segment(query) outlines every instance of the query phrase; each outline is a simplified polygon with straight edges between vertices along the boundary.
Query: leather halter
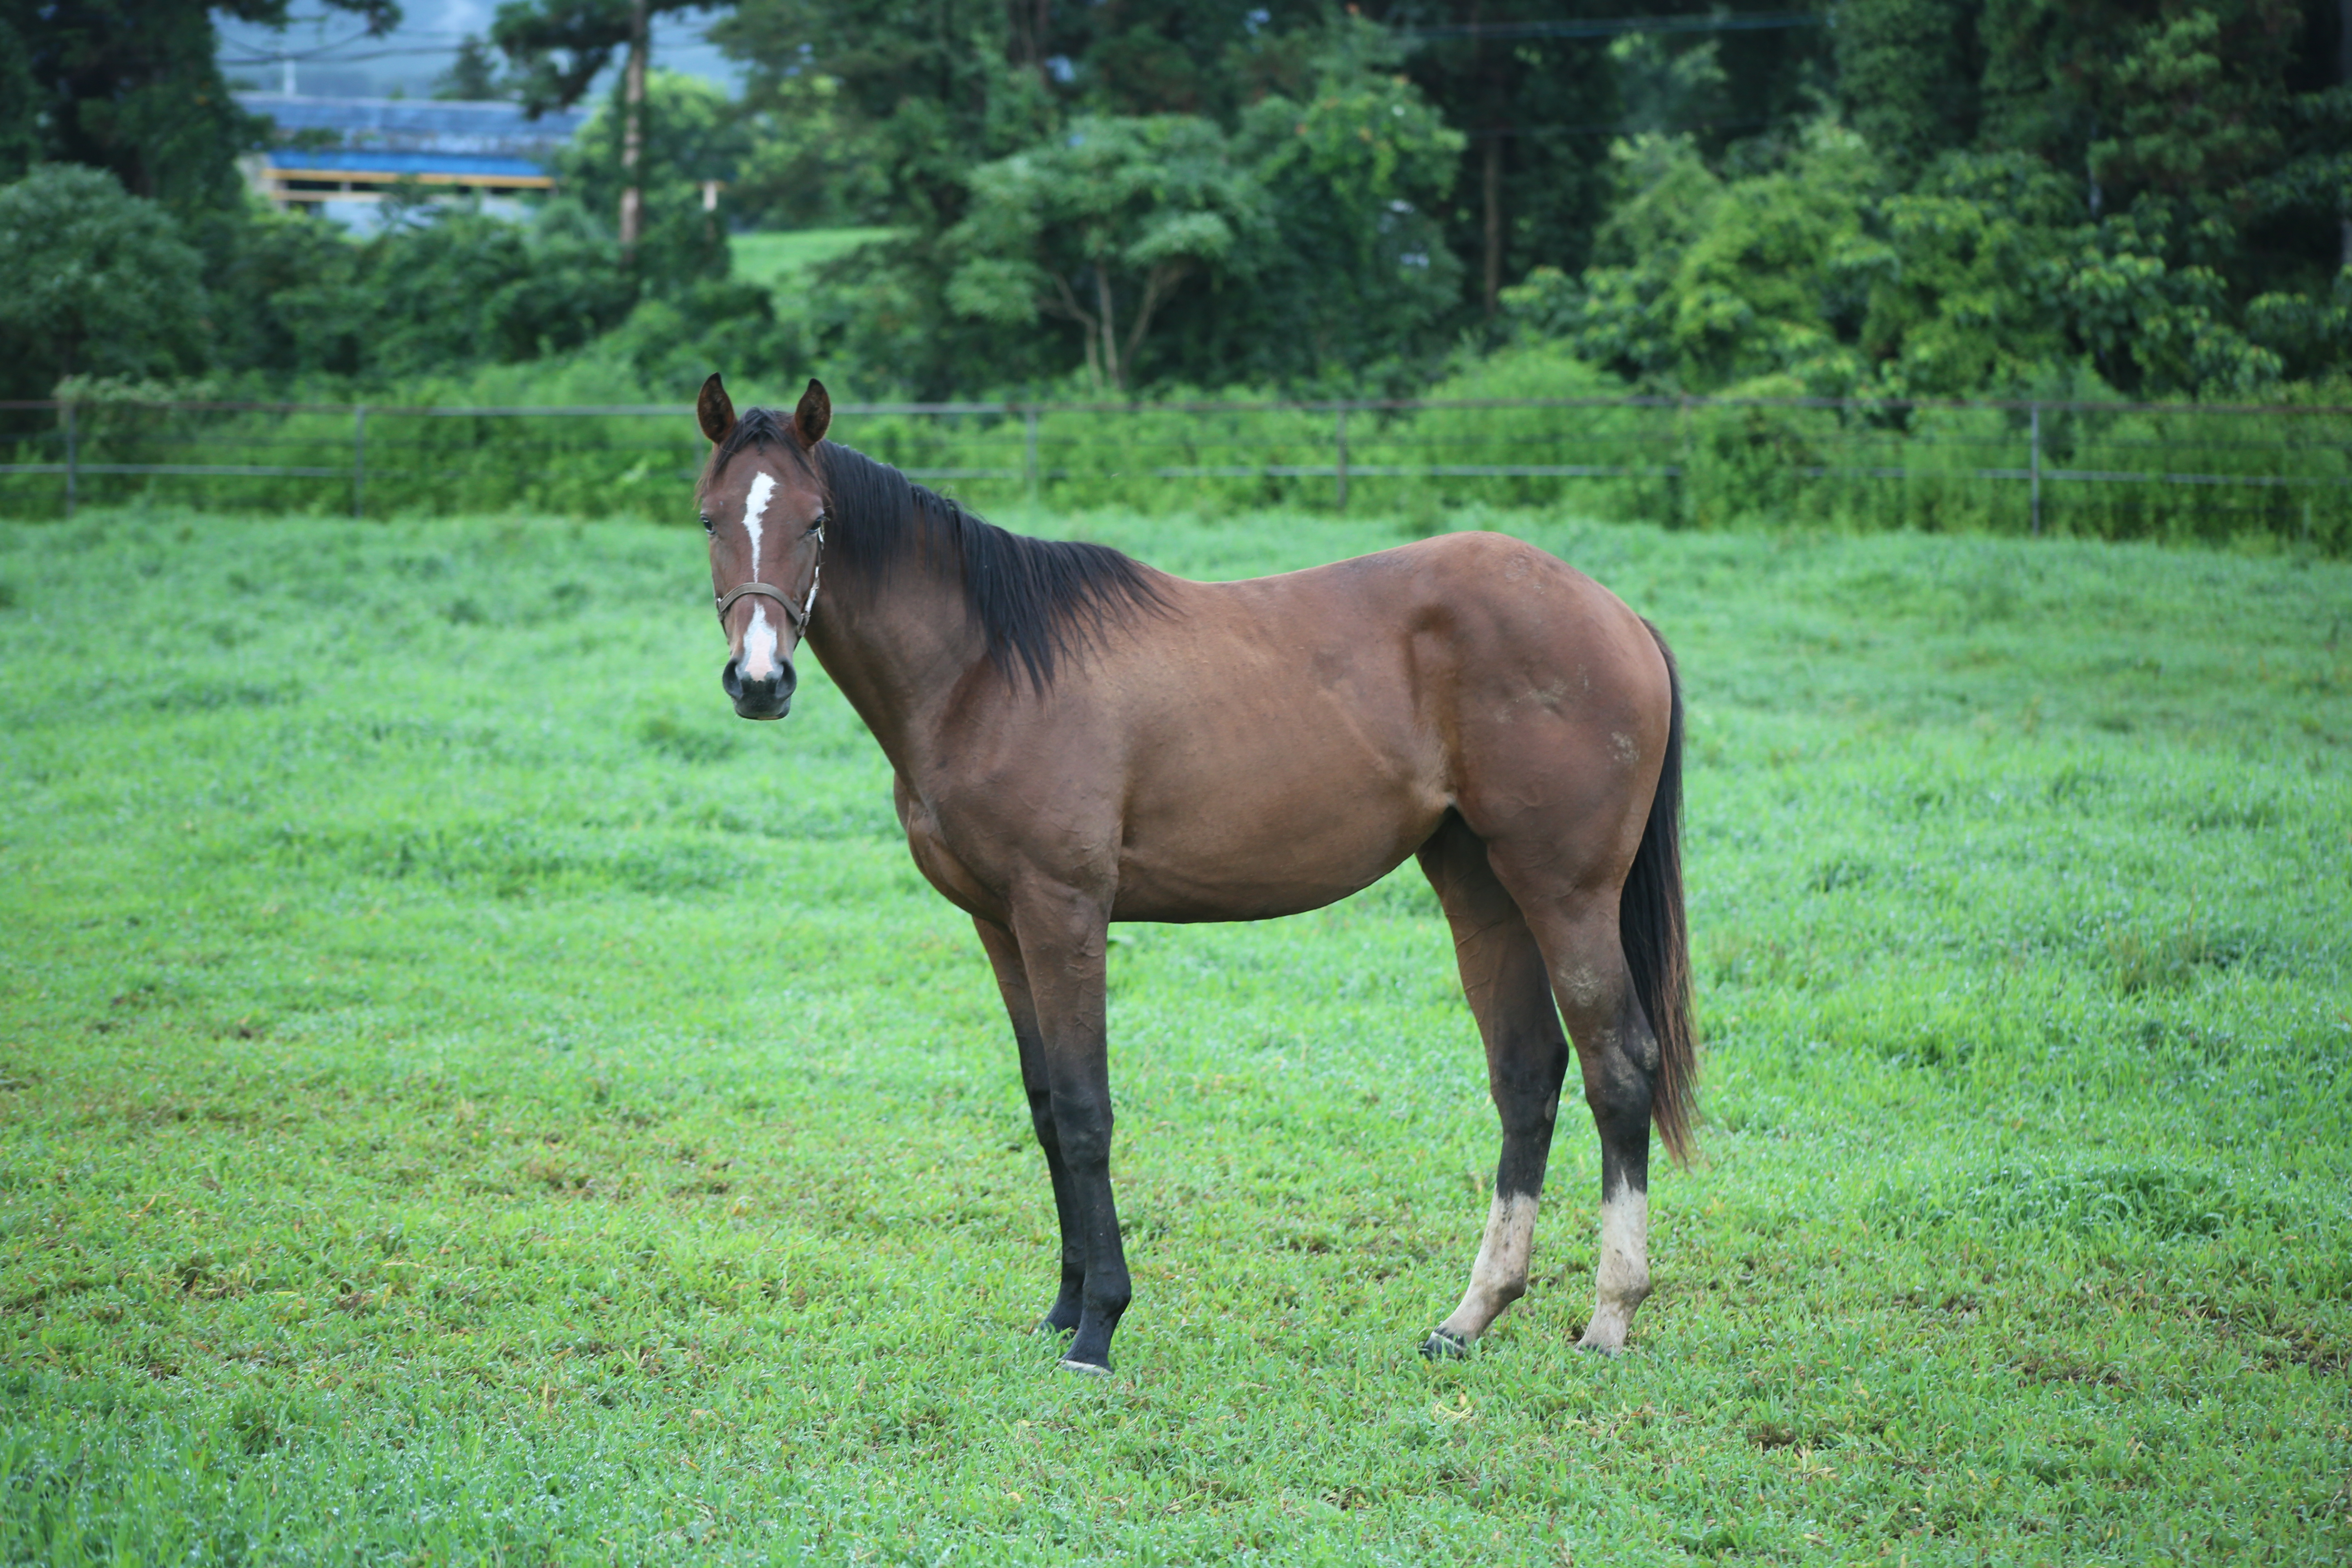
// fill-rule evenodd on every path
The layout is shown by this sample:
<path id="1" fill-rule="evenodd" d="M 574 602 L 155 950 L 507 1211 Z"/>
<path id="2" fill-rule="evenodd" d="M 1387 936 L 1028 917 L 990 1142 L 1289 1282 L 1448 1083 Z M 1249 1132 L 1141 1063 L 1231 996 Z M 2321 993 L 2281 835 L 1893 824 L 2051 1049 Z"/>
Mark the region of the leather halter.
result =
<path id="1" fill-rule="evenodd" d="M 782 590 L 771 584 L 754 580 L 740 584 L 723 595 L 715 595 L 715 612 L 723 627 L 727 613 L 739 601 L 749 596 L 761 596 L 774 600 L 782 605 L 796 636 L 804 637 L 820 583 L 825 542 L 824 521 L 822 516 L 814 531 L 818 544 L 818 553 L 805 601 L 797 606 Z"/>

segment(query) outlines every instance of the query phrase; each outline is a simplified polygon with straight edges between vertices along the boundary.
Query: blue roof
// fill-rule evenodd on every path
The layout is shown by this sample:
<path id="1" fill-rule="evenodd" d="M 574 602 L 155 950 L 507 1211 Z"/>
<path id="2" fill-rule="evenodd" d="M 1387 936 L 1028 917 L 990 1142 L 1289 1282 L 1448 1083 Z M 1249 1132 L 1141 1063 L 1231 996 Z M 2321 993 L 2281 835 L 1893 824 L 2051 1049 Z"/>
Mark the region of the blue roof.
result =
<path id="1" fill-rule="evenodd" d="M 340 138 L 345 147 L 395 152 L 547 157 L 569 140 L 588 117 L 584 111 L 551 111 L 531 121 L 516 103 L 410 100 L 345 99 L 252 92 L 233 95 L 241 108 L 271 120 L 280 133 L 327 132 Z"/>
<path id="2" fill-rule="evenodd" d="M 457 153 L 277 149 L 267 154 L 269 164 L 280 169 L 402 174 L 446 174 L 483 178 L 546 175 L 548 169 L 531 159 Z"/>

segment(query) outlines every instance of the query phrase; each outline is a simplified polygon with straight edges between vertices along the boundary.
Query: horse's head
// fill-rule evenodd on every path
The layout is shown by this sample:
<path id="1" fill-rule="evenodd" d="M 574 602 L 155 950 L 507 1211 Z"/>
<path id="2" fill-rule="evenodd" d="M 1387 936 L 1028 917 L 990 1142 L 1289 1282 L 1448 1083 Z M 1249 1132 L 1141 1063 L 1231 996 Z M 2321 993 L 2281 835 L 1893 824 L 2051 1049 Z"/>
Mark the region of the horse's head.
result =
<path id="1" fill-rule="evenodd" d="M 788 423 L 766 409 L 751 408 L 739 420 L 718 374 L 705 383 L 698 401 L 698 422 L 714 447 L 696 492 L 701 521 L 709 539 L 715 602 L 730 651 L 721 681 L 740 717 L 777 720 L 788 713 L 796 681 L 793 660 L 814 606 L 824 553 L 826 496 L 815 452 L 829 426 L 831 402 L 823 385 L 812 379 Z"/>

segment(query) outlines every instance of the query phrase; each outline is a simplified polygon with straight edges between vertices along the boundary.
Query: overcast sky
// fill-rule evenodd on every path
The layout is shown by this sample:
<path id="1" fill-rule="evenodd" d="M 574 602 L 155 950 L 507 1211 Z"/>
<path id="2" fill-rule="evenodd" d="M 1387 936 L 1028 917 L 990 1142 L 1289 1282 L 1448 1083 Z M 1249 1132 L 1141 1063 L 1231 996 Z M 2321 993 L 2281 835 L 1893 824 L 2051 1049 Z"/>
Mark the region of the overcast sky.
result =
<path id="1" fill-rule="evenodd" d="M 382 37 L 369 38 L 350 13 L 330 12 L 297 1 L 293 24 L 279 32 L 215 15 L 222 40 L 220 56 L 223 70 L 236 86 L 273 91 L 282 89 L 284 67 L 269 56 L 294 54 L 295 89 L 303 93 L 344 97 L 427 96 L 466 34 L 487 34 L 498 0 L 404 0 L 402 26 Z M 740 82 L 740 70 L 701 37 L 712 14 L 690 11 L 653 22 L 654 65 L 705 78 L 733 90 Z M 610 68 L 592 90 L 600 91 L 609 83 Z"/>

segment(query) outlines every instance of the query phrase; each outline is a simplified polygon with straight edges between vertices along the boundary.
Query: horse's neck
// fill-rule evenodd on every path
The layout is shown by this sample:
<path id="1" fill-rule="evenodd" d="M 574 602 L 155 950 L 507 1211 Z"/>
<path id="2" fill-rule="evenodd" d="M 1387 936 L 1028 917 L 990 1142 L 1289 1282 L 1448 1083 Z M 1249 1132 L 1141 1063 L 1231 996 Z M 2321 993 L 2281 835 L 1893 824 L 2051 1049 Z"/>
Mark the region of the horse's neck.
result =
<path id="1" fill-rule="evenodd" d="M 882 584 L 847 580 L 835 591 L 829 580 L 812 612 L 807 644 L 902 774 L 921 774 L 940 716 L 962 676 L 985 656 L 984 639 L 968 615 L 961 582 L 928 565 L 908 563 Z"/>

